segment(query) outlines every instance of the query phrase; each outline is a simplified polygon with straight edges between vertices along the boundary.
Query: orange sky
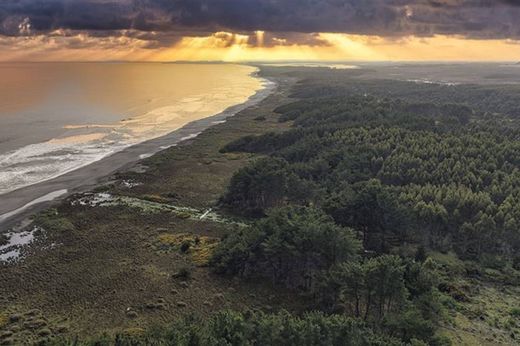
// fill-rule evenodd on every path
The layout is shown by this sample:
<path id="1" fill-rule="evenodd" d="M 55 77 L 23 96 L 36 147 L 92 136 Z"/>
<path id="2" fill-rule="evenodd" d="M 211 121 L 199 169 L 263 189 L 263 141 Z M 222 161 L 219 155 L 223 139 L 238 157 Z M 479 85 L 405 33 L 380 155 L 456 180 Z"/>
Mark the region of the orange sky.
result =
<path id="1" fill-rule="evenodd" d="M 520 42 L 511 40 L 479 40 L 453 36 L 437 36 L 422 38 L 412 36 L 394 39 L 371 36 L 325 33 L 315 34 L 314 37 L 325 44 L 320 45 L 296 44 L 289 45 L 281 39 L 269 47 L 262 47 L 263 32 L 256 32 L 255 47 L 251 44 L 248 36 L 221 32 L 205 37 L 185 37 L 170 47 L 148 48 L 149 42 L 125 35 L 96 38 L 83 33 L 63 35 L 57 32 L 51 35 L 20 37 L 0 37 L 0 61 L 81 61 L 124 60 L 147 61 L 206 60 L 241 61 L 318 60 L 340 61 L 349 60 L 386 61 L 513 61 L 520 60 Z"/>
<path id="2" fill-rule="evenodd" d="M 520 60 L 520 42 L 504 40 L 471 40 L 460 37 L 436 36 L 428 38 L 408 37 L 393 40 L 374 36 L 365 36 L 342 34 L 320 33 L 318 39 L 328 42 L 327 46 L 294 45 L 269 47 L 252 47 L 241 43 L 239 38 L 233 45 L 228 46 L 215 36 L 198 38 L 184 38 L 177 46 L 159 52 L 151 58 L 162 60 L 215 60 L 236 61 L 297 59 L 302 60 L 357 60 L 380 61 L 388 60 L 411 61 L 441 60 L 448 61 L 477 61 Z"/>

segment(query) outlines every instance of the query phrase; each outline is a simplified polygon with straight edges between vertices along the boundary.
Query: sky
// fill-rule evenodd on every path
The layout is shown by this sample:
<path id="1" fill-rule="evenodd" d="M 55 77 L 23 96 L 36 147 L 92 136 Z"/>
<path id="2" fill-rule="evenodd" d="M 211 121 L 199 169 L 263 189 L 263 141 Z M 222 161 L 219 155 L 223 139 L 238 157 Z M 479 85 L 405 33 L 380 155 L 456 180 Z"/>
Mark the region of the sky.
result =
<path id="1" fill-rule="evenodd" d="M 0 0 L 0 61 L 107 61 L 120 60 L 143 61 L 215 60 L 224 61 L 279 61 L 283 60 L 326 61 L 520 61 L 520 0 Z"/>

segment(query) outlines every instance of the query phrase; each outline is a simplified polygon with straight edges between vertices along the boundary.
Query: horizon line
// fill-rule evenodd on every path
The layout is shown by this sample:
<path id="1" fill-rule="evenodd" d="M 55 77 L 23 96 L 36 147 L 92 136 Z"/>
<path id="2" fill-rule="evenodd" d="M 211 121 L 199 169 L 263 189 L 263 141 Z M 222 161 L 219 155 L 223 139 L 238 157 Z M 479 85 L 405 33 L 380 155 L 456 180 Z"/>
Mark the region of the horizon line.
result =
<path id="1" fill-rule="evenodd" d="M 297 64 L 306 63 L 341 64 L 349 63 L 350 64 L 357 63 L 366 64 L 389 63 L 436 63 L 440 64 L 487 63 L 511 63 L 520 64 L 520 60 L 307 60 L 289 59 L 287 60 L 249 60 L 237 61 L 215 60 L 183 60 L 161 61 L 131 60 L 48 60 L 22 60 L 18 61 L 12 60 L 0 61 L 0 64 L 19 63 L 105 63 L 109 64 L 126 63 L 142 63 L 165 64 L 194 64 L 198 63 L 227 64 L 268 64 L 291 63 Z"/>

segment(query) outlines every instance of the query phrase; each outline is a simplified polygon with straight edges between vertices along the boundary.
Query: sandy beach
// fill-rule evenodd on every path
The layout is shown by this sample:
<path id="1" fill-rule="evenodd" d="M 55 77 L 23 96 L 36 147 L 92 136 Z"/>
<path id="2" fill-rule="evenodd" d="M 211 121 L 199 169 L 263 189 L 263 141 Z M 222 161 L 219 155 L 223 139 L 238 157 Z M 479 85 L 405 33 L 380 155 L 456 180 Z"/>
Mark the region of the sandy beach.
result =
<path id="1" fill-rule="evenodd" d="M 134 145 L 114 154 L 88 165 L 50 180 L 25 187 L 0 196 L 0 233 L 4 233 L 12 229 L 16 229 L 25 225 L 23 221 L 35 213 L 44 209 L 51 204 L 61 200 L 72 194 L 87 191 L 100 183 L 108 181 L 113 174 L 119 171 L 129 170 L 141 160 L 151 156 L 160 151 L 194 138 L 203 131 L 212 126 L 223 122 L 228 118 L 249 107 L 253 106 L 263 100 L 276 89 L 276 82 L 270 78 L 263 89 L 258 91 L 244 103 L 233 106 L 218 114 L 191 122 L 180 128 L 164 136 L 150 140 Z"/>

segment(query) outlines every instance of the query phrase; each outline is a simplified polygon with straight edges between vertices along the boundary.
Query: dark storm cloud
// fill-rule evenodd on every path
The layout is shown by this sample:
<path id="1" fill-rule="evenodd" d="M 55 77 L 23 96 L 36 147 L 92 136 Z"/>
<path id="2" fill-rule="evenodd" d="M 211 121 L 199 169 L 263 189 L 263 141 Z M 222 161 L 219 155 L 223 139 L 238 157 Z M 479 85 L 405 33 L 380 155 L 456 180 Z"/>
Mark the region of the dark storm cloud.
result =
<path id="1" fill-rule="evenodd" d="M 390 37 L 398 37 L 411 34 L 426 36 L 437 34 L 454 34 L 477 38 L 520 38 L 520 0 L 284 0 L 0 0 L 0 34 L 16 36 L 50 32 L 57 29 L 95 32 L 99 35 L 112 35 L 125 30 L 131 30 L 152 33 L 149 37 L 143 34 L 142 38 L 157 43 L 175 41 L 184 34 L 201 35 L 220 30 L 248 33 L 255 30 L 262 30 L 277 34 L 294 33 L 290 39 L 296 42 L 309 39 L 300 33 L 327 32 L 379 35 Z"/>

